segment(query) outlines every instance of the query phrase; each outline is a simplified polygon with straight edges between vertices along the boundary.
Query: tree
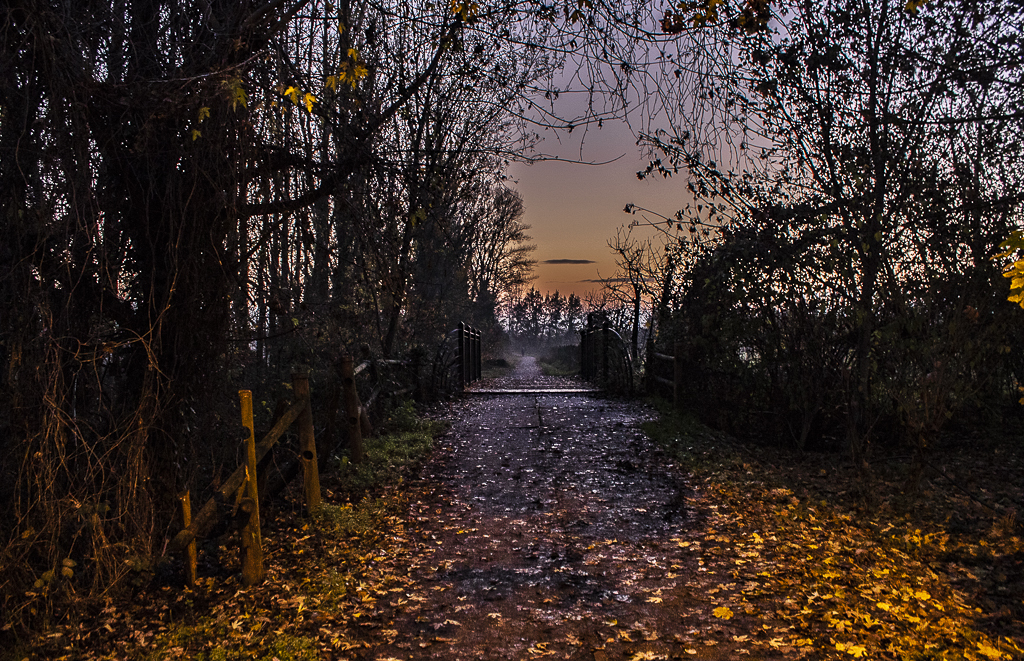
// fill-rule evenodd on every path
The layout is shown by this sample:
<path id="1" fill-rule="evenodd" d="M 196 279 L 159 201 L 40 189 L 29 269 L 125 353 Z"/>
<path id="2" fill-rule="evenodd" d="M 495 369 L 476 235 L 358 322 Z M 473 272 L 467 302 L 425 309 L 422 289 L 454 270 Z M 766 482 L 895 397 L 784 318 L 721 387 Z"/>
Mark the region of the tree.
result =
<path id="1" fill-rule="evenodd" d="M 652 285 L 659 269 L 655 259 L 656 255 L 650 240 L 640 241 L 633 239 L 628 230 L 624 232 L 620 229 L 608 244 L 615 255 L 617 271 L 614 278 L 605 282 L 605 287 L 612 298 L 628 304 L 632 312 L 631 319 L 630 347 L 634 363 L 638 362 L 639 339 L 645 301 L 649 303 L 653 294 Z"/>
<path id="2" fill-rule="evenodd" d="M 790 262 L 786 268 L 758 267 L 776 318 L 784 318 L 779 292 L 789 292 L 842 322 L 833 331 L 850 342 L 844 405 L 849 446 L 858 462 L 866 457 L 872 428 L 887 410 L 886 394 L 899 381 L 924 379 L 934 361 L 913 354 L 897 339 L 908 317 L 924 314 L 916 332 L 931 335 L 936 358 L 949 352 L 934 326 L 963 318 L 964 310 L 1000 311 L 991 294 L 995 245 L 1017 221 L 1020 175 L 1016 162 L 1021 130 L 1020 35 L 1013 27 L 1023 11 L 1017 3 L 931 2 L 906 6 L 880 0 L 847 4 L 777 3 L 769 20 L 750 31 L 741 23 L 742 6 L 708 4 L 699 12 L 707 34 L 716 38 L 726 63 L 700 94 L 682 99 L 676 86 L 662 85 L 665 103 L 677 110 L 673 132 L 650 138 L 668 159 L 661 172 L 687 171 L 696 203 L 679 218 L 722 224 L 722 241 L 741 259 L 740 245 Z M 960 361 L 958 383 L 967 384 L 970 370 Z M 979 353 L 994 361 L 994 341 Z"/>
<path id="3" fill-rule="evenodd" d="M 418 318 L 408 292 L 423 290 L 439 267 L 463 301 L 469 297 L 469 267 L 477 250 L 480 191 L 497 184 L 508 149 L 520 145 L 519 107 L 528 85 L 550 68 L 550 60 L 515 46 L 530 16 L 513 5 L 495 7 L 484 16 L 469 4 L 291 0 L 261 2 L 152 0 L 76 3 L 18 0 L 0 7 L 0 235 L 0 455 L 4 612 L 45 615 L 58 591 L 28 595 L 36 576 L 77 557 L 76 585 L 97 595 L 120 583 L 134 565 L 145 566 L 174 526 L 174 495 L 185 486 L 205 488 L 221 465 L 234 459 L 235 390 L 299 362 L 328 362 L 341 346 L 373 341 L 388 353 L 399 347 L 402 322 Z"/>

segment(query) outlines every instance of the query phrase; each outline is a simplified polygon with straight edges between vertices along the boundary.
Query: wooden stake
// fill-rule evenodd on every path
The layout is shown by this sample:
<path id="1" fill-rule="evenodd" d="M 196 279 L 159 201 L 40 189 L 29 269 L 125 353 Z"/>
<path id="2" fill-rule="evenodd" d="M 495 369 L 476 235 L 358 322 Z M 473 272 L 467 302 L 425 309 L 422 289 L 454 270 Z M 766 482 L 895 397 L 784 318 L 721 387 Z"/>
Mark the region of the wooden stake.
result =
<path id="1" fill-rule="evenodd" d="M 186 548 L 185 582 L 190 587 L 194 587 L 197 580 L 197 546 L 194 538 Z M 183 527 L 187 528 L 191 524 L 192 518 L 191 513 L 190 492 L 187 490 L 180 493 L 178 497 L 180 502 L 183 523 Z"/>
<path id="2" fill-rule="evenodd" d="M 248 586 L 262 582 L 264 575 L 257 477 L 257 465 L 251 390 L 239 390 L 243 426 L 248 429 L 249 435 L 246 441 L 246 479 L 243 487 L 245 496 L 242 500 L 240 508 L 244 514 L 241 519 L 243 523 L 241 534 L 242 558 L 242 583 Z"/>
<path id="3" fill-rule="evenodd" d="M 361 463 L 364 458 L 364 453 L 361 422 L 361 406 L 355 384 L 353 358 L 347 355 L 340 358 L 343 393 L 346 415 L 348 423 L 348 440 L 352 463 Z"/>
<path id="4" fill-rule="evenodd" d="M 229 502 L 240 488 L 244 488 L 246 477 L 246 465 L 242 464 L 216 490 L 216 495 L 210 498 L 196 514 L 192 522 L 172 539 L 165 551 L 165 558 L 184 550 L 191 541 L 204 534 L 217 522 L 220 512 L 219 503 Z M 262 459 L 295 420 L 307 405 L 307 400 L 299 400 L 290 406 L 256 447 L 256 460 Z"/>
<path id="5" fill-rule="evenodd" d="M 311 408 L 308 378 L 308 373 L 298 372 L 292 374 L 293 390 L 297 398 L 307 400 L 307 405 L 298 418 L 300 446 L 300 458 L 304 473 L 304 490 L 307 512 L 312 513 L 318 511 L 321 505 L 321 498 L 318 471 L 318 465 Z"/>

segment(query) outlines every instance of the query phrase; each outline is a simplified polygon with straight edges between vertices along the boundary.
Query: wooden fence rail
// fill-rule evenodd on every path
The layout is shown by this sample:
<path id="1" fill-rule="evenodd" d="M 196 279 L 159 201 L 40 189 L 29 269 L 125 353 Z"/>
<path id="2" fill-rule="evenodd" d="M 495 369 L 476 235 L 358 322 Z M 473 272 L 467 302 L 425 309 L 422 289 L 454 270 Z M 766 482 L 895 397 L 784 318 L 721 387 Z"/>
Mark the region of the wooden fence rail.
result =
<path id="1" fill-rule="evenodd" d="M 581 375 L 584 380 L 600 384 L 604 389 L 633 393 L 633 365 L 630 353 L 627 345 L 619 333 L 613 329 L 608 321 L 596 324 L 588 320 L 588 325 L 580 331 L 580 347 Z"/>
<path id="2" fill-rule="evenodd" d="M 299 439 L 299 458 L 303 471 L 303 491 L 307 512 L 316 512 L 321 506 L 317 449 L 314 433 L 308 373 L 298 371 L 292 375 L 292 388 L 296 399 L 276 421 L 269 432 L 257 443 L 255 439 L 251 390 L 239 390 L 245 460 L 215 491 L 199 511 L 192 515 L 190 497 L 187 491 L 179 495 L 182 513 L 183 528 L 166 546 L 164 559 L 186 550 L 186 582 L 194 585 L 196 578 L 196 540 L 206 534 L 222 516 L 229 513 L 239 521 L 243 584 L 252 585 L 261 581 L 264 575 L 257 475 L 257 465 L 293 424 L 297 424 Z M 354 367 L 352 356 L 344 356 L 339 360 L 352 461 L 359 464 L 364 458 L 363 435 L 371 433 L 366 409 L 360 401 L 355 383 L 355 375 L 372 366 L 371 360 Z M 379 387 L 373 398 L 380 393 Z"/>
<path id="3" fill-rule="evenodd" d="M 167 562 L 171 556 L 185 552 L 185 580 L 190 585 L 195 585 L 197 560 L 196 541 L 204 536 L 226 515 L 238 522 L 242 568 L 242 582 L 248 586 L 263 580 L 262 542 L 257 467 L 292 425 L 296 425 L 299 438 L 299 464 L 302 468 L 304 500 L 307 512 L 315 512 L 321 505 L 318 463 L 326 457 L 318 455 L 313 423 L 308 372 L 297 372 L 292 375 L 292 389 L 296 401 L 280 403 L 271 429 L 257 443 L 254 428 L 251 391 L 239 390 L 242 424 L 238 439 L 245 444 L 245 461 L 225 480 L 215 488 L 214 493 L 197 511 L 193 512 L 190 493 L 186 491 L 178 495 L 183 527 L 167 544 L 160 562 Z M 329 446 L 332 442 L 336 416 L 341 408 L 347 430 L 351 462 L 358 463 L 365 459 L 364 437 L 371 433 L 368 409 L 382 394 L 396 397 L 413 394 L 422 396 L 420 375 L 423 352 L 413 352 L 410 360 L 368 359 L 356 366 L 351 355 L 341 355 L 337 368 L 341 383 L 340 393 L 335 385 L 328 397 L 326 435 Z M 449 335 L 447 345 L 457 338 L 453 359 L 445 358 L 439 353 L 444 373 L 457 366 L 456 383 L 463 387 L 482 377 L 481 331 L 461 322 L 458 328 Z M 409 367 L 411 385 L 392 390 L 384 387 L 378 369 L 384 365 Z M 367 370 L 376 385 L 364 404 L 360 399 L 355 377 Z M 285 477 L 282 486 L 291 477 Z"/>
<path id="4" fill-rule="evenodd" d="M 173 555 L 186 551 L 185 566 L 186 582 L 193 586 L 196 581 L 197 552 L 196 541 L 208 533 L 221 518 L 228 514 L 238 522 L 243 584 L 251 585 L 262 581 L 264 574 L 257 466 L 293 424 L 297 426 L 299 441 L 299 462 L 303 471 L 303 492 L 307 512 L 315 512 L 321 507 L 318 456 L 314 432 L 308 372 L 297 372 L 292 375 L 293 404 L 279 404 L 280 413 L 269 431 L 256 443 L 251 390 L 239 390 L 242 427 L 238 438 L 245 444 L 245 461 L 215 489 L 214 494 L 193 515 L 190 492 L 186 491 L 178 495 L 183 527 L 167 544 L 161 562 L 165 562 Z M 334 419 L 339 408 L 343 408 L 351 461 L 358 464 L 365 459 L 364 437 L 371 433 L 368 409 L 384 391 L 378 371 L 380 365 L 405 365 L 411 368 L 412 384 L 389 393 L 392 397 L 420 393 L 420 354 L 415 353 L 410 360 L 366 360 L 356 366 L 351 355 L 342 355 L 338 364 L 341 392 L 335 388 L 329 397 L 326 433 L 329 443 L 333 436 Z M 454 359 L 448 359 L 443 351 L 438 353 L 443 373 L 457 367 L 456 383 L 463 388 L 482 377 L 482 333 L 464 322 L 448 336 L 457 341 Z M 368 369 L 377 385 L 364 404 L 359 398 L 355 377 Z"/>
<path id="5" fill-rule="evenodd" d="M 481 331 L 463 322 L 458 323 L 458 358 L 461 377 L 461 385 L 463 389 L 482 377 L 482 336 Z"/>
<path id="6" fill-rule="evenodd" d="M 683 344 L 677 341 L 674 346 L 674 355 L 669 355 L 653 351 L 649 353 L 648 373 L 649 383 L 658 384 L 667 388 L 671 389 L 674 408 L 680 408 L 682 404 L 681 400 L 684 374 Z M 667 378 L 657 373 L 659 367 L 669 363 L 672 367 L 672 379 Z"/>

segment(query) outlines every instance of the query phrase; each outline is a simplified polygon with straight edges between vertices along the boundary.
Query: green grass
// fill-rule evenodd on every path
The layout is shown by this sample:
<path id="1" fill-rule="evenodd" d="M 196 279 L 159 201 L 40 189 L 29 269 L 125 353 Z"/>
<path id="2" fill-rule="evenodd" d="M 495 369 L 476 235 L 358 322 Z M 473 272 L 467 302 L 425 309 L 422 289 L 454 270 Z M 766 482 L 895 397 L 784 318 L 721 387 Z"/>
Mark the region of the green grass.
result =
<path id="1" fill-rule="evenodd" d="M 538 362 L 543 373 L 549 376 L 571 376 L 579 373 L 579 347 L 572 345 L 551 347 L 538 357 Z"/>
<path id="2" fill-rule="evenodd" d="M 331 467 L 333 472 L 332 479 L 336 481 L 339 489 L 352 497 L 380 490 L 397 484 L 423 461 L 433 447 L 433 440 L 445 432 L 449 426 L 445 422 L 425 420 L 418 417 L 410 401 L 394 410 L 384 421 L 378 433 L 364 440 L 365 460 L 359 464 L 352 463 L 347 456 L 338 457 Z"/>

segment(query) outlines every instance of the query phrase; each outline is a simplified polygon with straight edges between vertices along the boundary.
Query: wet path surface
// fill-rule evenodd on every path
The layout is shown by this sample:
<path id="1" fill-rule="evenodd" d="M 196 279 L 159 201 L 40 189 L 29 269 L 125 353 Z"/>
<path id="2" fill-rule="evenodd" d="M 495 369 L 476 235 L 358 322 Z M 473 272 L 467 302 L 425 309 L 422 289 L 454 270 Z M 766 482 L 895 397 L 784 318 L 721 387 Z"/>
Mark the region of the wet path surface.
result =
<path id="1" fill-rule="evenodd" d="M 545 656 L 574 659 L 731 658 L 725 648 L 697 648 L 709 619 L 693 578 L 706 570 L 687 538 L 694 523 L 687 509 L 689 488 L 682 473 L 645 436 L 639 426 L 653 414 L 637 403 L 580 394 L 514 394 L 470 397 L 454 405 L 453 427 L 422 474 L 421 490 L 410 516 L 416 548 L 408 571 L 421 591 L 394 598 L 389 644 L 376 648 L 374 658 L 523 659 Z M 524 358 L 511 376 L 478 386 L 482 388 L 579 388 L 578 382 L 541 375 L 532 358 Z"/>

